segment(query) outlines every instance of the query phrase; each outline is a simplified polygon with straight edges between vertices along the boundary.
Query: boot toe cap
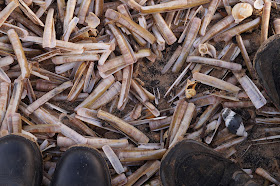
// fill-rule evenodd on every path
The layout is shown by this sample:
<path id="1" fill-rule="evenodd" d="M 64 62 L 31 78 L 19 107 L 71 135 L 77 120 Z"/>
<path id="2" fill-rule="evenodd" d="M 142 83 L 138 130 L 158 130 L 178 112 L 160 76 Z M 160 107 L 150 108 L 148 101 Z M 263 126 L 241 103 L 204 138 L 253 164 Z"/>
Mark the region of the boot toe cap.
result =
<path id="1" fill-rule="evenodd" d="M 57 166 L 53 178 L 52 185 L 57 185 L 61 186 L 65 185 L 86 185 L 90 186 L 92 185 L 97 186 L 101 186 L 110 185 L 110 177 L 108 168 L 106 163 L 99 152 L 92 148 L 81 146 L 77 146 L 71 148 L 64 153 Z"/>
<path id="2" fill-rule="evenodd" d="M 0 166 L 1 164 L 0 173 L 0 185 L 40 185 L 42 178 L 42 159 L 40 151 L 35 143 L 21 136 L 13 135 L 8 135 L 0 139 Z"/>

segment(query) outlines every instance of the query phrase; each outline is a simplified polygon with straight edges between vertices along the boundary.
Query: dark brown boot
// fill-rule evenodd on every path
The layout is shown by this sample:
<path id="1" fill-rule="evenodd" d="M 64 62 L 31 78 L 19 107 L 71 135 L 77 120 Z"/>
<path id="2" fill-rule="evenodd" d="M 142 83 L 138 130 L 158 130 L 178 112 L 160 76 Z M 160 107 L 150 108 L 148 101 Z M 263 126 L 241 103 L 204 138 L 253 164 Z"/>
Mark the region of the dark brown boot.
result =
<path id="1" fill-rule="evenodd" d="M 17 186 L 21 185 L 22 186 L 40 186 L 42 181 L 42 173 L 43 169 L 42 158 L 41 153 L 36 143 L 24 137 L 16 135 L 9 135 L 4 137 L 0 138 L 0 185 Z"/>
<path id="2" fill-rule="evenodd" d="M 111 181 L 108 167 L 104 159 L 99 152 L 95 149 L 89 147 L 83 146 L 76 146 L 67 150 L 63 155 L 57 164 L 55 172 L 52 181 L 51 185 L 56 186 L 109 186 Z"/>
<path id="3" fill-rule="evenodd" d="M 268 95 L 271 99 L 275 106 L 279 109 L 280 109 L 280 35 L 274 35 L 264 42 L 258 50 L 255 56 L 254 60 L 254 64 L 258 77 L 259 81 L 262 85 Z"/>
<path id="4" fill-rule="evenodd" d="M 160 175 L 162 182 L 164 186 L 182 186 L 180 185 L 189 186 L 217 186 L 219 185 L 224 186 L 228 185 L 237 186 L 257 186 L 257 184 L 240 168 L 234 163 L 227 159 L 223 157 L 218 153 L 205 145 L 196 141 L 190 140 L 183 140 L 175 145 L 174 147 L 169 150 L 162 160 L 160 170 Z"/>

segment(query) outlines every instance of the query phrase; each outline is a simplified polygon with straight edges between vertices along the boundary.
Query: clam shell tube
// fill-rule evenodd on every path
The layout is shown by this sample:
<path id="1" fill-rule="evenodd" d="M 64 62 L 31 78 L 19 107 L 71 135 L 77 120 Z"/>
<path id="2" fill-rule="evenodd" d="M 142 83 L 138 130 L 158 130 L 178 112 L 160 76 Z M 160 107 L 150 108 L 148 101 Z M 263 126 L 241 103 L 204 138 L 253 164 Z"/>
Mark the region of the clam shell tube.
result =
<path id="1" fill-rule="evenodd" d="M 224 108 L 222 111 L 222 117 L 225 122 L 225 124 L 229 131 L 230 132 L 239 136 L 244 136 L 246 137 L 248 135 L 245 129 L 241 116 L 236 113 L 228 108 Z"/>

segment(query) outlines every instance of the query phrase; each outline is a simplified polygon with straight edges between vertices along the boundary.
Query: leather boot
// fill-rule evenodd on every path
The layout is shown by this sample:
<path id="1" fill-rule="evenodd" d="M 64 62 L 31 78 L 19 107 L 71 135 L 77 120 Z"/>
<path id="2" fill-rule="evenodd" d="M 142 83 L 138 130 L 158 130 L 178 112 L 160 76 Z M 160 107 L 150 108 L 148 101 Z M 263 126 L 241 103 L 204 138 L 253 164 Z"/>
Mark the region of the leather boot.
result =
<path id="1" fill-rule="evenodd" d="M 260 82 L 268 95 L 274 104 L 279 110 L 280 108 L 280 35 L 276 35 L 272 36 L 261 45 L 256 54 L 254 60 L 254 64 L 258 77 L 259 82 Z"/>
<path id="2" fill-rule="evenodd" d="M 90 147 L 84 146 L 74 146 L 66 151 L 61 158 L 58 163 L 52 180 L 51 185 L 56 186 L 109 186 L 111 181 L 108 167 L 105 160 L 97 150 Z"/>
<path id="3" fill-rule="evenodd" d="M 40 186 L 42 181 L 42 173 L 43 169 L 42 156 L 37 144 L 34 142 L 22 136 L 16 135 L 8 135 L 0 138 L 0 185 L 17 186 Z"/>
<path id="4" fill-rule="evenodd" d="M 215 151 L 214 150 L 199 142 L 191 140 L 184 140 L 177 143 L 174 147 L 170 149 L 163 158 L 161 163 L 160 172 L 161 181 L 164 186 L 178 186 L 182 185 L 187 186 L 228 186 L 226 185 L 235 186 L 257 186 L 257 184 L 244 172 L 236 164 L 225 158 Z"/>

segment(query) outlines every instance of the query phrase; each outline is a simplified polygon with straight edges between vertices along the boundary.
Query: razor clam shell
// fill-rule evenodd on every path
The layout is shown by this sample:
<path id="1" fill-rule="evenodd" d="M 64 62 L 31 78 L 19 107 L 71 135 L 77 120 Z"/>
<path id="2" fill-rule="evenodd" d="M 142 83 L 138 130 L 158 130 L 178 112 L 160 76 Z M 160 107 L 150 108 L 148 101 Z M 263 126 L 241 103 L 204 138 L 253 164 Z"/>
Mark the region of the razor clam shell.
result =
<path id="1" fill-rule="evenodd" d="M 109 145 L 106 145 L 102 147 L 102 149 L 105 154 L 109 160 L 113 167 L 117 173 L 118 174 L 120 174 L 124 172 L 124 169 L 120 161 L 117 156 Z"/>
<path id="2" fill-rule="evenodd" d="M 149 138 L 143 133 L 141 131 L 134 127 L 117 117 L 111 114 L 101 110 L 99 110 L 97 116 L 101 119 L 106 120 L 104 121 L 109 121 L 112 126 L 118 130 L 122 131 L 124 133 L 134 140 L 139 143 L 147 143 L 149 142 Z"/>

